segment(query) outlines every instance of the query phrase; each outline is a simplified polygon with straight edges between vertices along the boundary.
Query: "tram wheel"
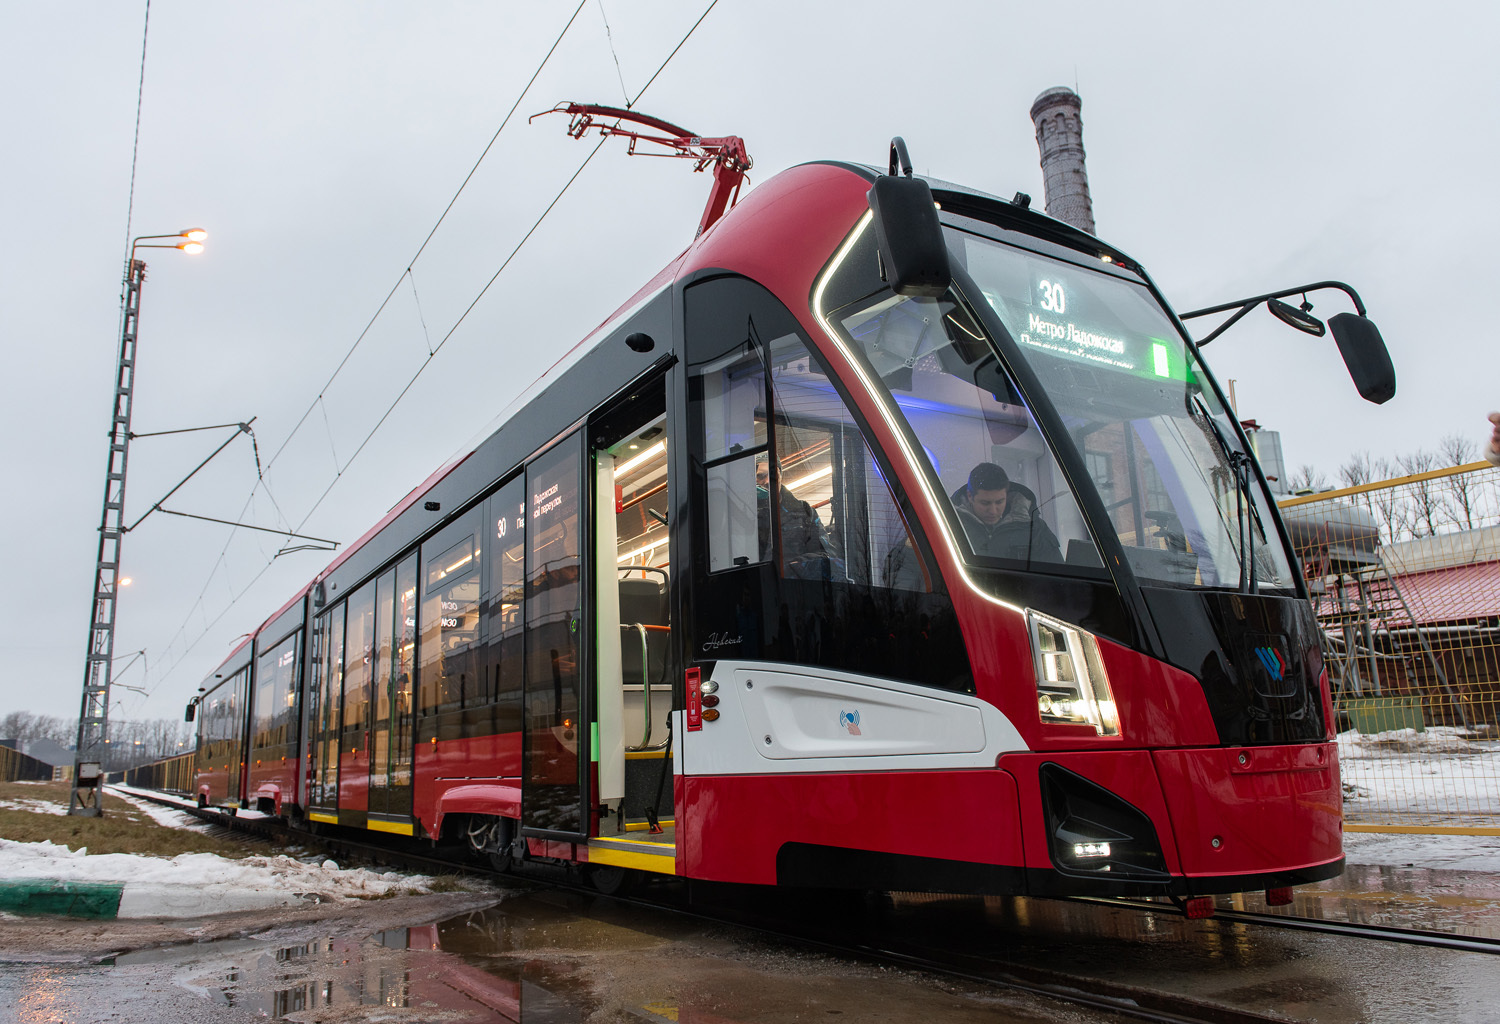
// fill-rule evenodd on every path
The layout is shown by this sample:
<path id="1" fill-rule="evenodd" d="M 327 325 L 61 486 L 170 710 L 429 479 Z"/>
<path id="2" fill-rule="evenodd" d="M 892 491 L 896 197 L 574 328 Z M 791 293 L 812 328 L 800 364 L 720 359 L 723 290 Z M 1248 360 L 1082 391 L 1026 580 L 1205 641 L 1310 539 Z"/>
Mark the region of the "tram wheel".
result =
<path id="1" fill-rule="evenodd" d="M 635 871 L 616 865 L 594 865 L 589 868 L 589 880 L 596 890 L 605 895 L 621 895 L 630 890 L 635 882 Z"/>

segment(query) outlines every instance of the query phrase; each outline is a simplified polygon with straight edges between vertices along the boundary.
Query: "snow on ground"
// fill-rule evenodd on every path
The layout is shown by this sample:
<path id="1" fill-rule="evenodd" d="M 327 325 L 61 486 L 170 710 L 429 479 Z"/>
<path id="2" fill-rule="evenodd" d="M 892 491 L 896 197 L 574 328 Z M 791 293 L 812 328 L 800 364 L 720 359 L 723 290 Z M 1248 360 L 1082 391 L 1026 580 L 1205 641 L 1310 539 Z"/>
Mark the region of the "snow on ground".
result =
<path id="1" fill-rule="evenodd" d="M 134 790 L 111 786 L 111 791 L 147 815 L 159 825 L 166 827 L 193 830 L 201 830 L 207 827 L 205 822 L 183 811 L 179 811 L 133 795 Z M 183 806 L 188 806 L 188 801 L 183 801 Z"/>
<path id="2" fill-rule="evenodd" d="M 426 876 L 373 871 L 361 868 L 342 869 L 333 859 L 311 864 L 284 855 L 247 857 L 235 861 L 212 853 L 184 854 L 168 859 L 134 854 L 88 855 L 85 847 L 75 850 L 49 842 L 21 843 L 0 839 L 0 877 L 8 880 L 43 879 L 88 882 L 125 882 L 149 886 L 233 887 L 238 890 L 278 891 L 314 895 L 324 900 L 380 897 L 397 892 L 428 892 L 433 880 Z"/>
<path id="3" fill-rule="evenodd" d="M 49 814 L 64 815 L 68 814 L 68 806 L 50 800 L 32 799 L 25 799 L 23 800 L 0 800 L 0 808 L 7 809 Z"/>
<path id="4" fill-rule="evenodd" d="M 107 788 L 111 792 L 128 800 L 133 796 L 150 797 L 147 801 L 131 801 L 144 810 L 149 806 L 160 807 L 160 804 L 152 801 L 167 801 L 185 808 L 196 807 L 196 801 L 192 798 L 183 795 L 127 786 L 122 784 L 110 784 Z M 258 811 L 242 808 L 237 811 L 237 816 L 243 818 L 263 818 L 268 816 Z M 164 821 L 163 824 L 171 824 Z"/>
<path id="5" fill-rule="evenodd" d="M 1365 735 L 1351 730 L 1337 736 L 1346 817 L 1353 822 L 1484 826 L 1500 820 L 1500 740 L 1491 732 L 1480 734 L 1456 727 L 1431 727 L 1424 730 L 1404 729 Z"/>

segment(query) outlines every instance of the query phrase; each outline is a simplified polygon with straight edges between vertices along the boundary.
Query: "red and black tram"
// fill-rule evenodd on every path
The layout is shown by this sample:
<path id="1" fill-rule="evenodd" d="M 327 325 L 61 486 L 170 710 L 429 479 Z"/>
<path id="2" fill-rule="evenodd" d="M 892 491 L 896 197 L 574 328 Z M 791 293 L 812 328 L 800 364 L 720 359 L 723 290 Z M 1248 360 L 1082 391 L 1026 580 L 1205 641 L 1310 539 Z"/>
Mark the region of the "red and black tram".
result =
<path id="1" fill-rule="evenodd" d="M 1141 267 L 1097 239 L 1015 201 L 850 163 L 806 163 L 776 175 L 706 221 L 691 247 L 269 620 L 206 681 L 198 701 L 200 803 L 468 845 L 503 866 L 528 859 L 586 863 L 606 884 L 624 869 L 724 882 L 992 893 L 1190 896 L 1278 888 L 1335 876 L 1342 869 L 1340 785 L 1329 693 L 1315 625 L 1284 527 L 1248 443 L 1186 331 Z M 716 164 L 716 199 L 743 173 L 743 146 Z"/>

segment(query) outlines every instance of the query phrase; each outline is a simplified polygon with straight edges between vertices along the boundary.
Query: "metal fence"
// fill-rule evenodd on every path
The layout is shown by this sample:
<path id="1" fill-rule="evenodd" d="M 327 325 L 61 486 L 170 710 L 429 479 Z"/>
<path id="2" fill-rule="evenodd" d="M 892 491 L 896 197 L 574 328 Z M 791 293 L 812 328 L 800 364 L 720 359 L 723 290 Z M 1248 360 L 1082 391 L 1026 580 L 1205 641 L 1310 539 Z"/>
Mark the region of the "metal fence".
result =
<path id="1" fill-rule="evenodd" d="M 0 746 L 0 781 L 49 781 L 53 779 L 53 766 L 6 746 Z"/>
<path id="2" fill-rule="evenodd" d="M 190 794 L 194 789 L 196 752 L 164 759 L 129 769 L 124 774 L 124 783 L 132 787 L 184 794 Z"/>
<path id="3" fill-rule="evenodd" d="M 1346 826 L 1349 830 L 1500 834 L 1500 470 L 1484 462 L 1282 500 L 1281 504 L 1323 629 L 1324 654 L 1337 711 Z"/>

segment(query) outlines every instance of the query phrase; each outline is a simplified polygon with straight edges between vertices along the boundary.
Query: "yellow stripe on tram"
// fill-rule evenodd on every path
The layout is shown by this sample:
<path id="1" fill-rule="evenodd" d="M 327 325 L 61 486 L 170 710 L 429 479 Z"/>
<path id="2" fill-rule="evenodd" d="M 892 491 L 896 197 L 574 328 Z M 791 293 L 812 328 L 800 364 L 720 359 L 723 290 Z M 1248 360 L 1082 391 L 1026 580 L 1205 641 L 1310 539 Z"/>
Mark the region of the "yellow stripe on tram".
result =
<path id="1" fill-rule="evenodd" d="M 336 815 L 319 812 L 309 812 L 307 816 L 309 820 L 322 823 L 333 824 L 337 824 L 338 820 Z"/>
<path id="2" fill-rule="evenodd" d="M 613 847 L 596 846 L 591 844 L 589 848 L 589 863 L 625 867 L 655 873 L 675 875 L 675 854 L 670 854 L 637 852 Z"/>
<path id="3" fill-rule="evenodd" d="M 651 828 L 648 822 L 632 822 L 625 824 L 624 829 L 627 832 L 636 832 L 647 831 Z M 670 828 L 675 826 L 675 820 L 671 819 L 660 819 L 659 824 L 664 828 Z"/>
<path id="4" fill-rule="evenodd" d="M 414 827 L 410 822 L 405 823 L 374 820 L 369 820 L 366 827 L 371 830 L 410 836 L 414 834 Z"/>

